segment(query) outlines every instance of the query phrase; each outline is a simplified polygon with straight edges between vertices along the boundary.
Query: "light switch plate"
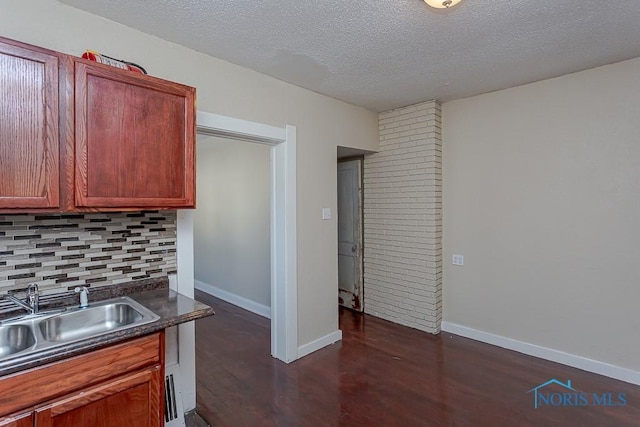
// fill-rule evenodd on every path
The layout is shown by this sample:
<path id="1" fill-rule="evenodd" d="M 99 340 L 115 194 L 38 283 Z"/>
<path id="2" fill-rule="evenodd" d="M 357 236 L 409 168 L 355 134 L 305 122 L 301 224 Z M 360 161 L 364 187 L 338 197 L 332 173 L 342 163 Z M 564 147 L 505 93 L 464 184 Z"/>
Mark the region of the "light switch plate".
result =
<path id="1" fill-rule="evenodd" d="M 462 266 L 464 265 L 464 256 L 462 255 L 457 254 L 453 254 L 452 259 L 452 263 L 453 265 Z"/>
<path id="2" fill-rule="evenodd" d="M 331 218 L 331 209 L 329 208 L 322 208 L 322 219 L 325 220 L 330 220 Z"/>

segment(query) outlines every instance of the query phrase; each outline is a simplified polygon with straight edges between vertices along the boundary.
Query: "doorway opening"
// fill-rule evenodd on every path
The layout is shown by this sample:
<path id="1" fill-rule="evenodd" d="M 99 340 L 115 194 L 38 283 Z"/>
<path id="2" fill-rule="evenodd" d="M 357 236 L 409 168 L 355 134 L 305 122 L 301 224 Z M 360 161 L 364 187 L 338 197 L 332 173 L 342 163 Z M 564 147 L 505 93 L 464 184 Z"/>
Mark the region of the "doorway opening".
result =
<path id="1" fill-rule="evenodd" d="M 362 226 L 362 188 L 361 181 L 362 159 L 357 159 L 338 162 L 338 176 L 337 180 L 338 186 L 338 285 L 339 294 L 338 301 L 341 306 L 358 311 L 363 311 L 363 271 L 362 242 L 363 231 Z"/>
<path id="2" fill-rule="evenodd" d="M 271 318 L 270 241 L 270 146 L 205 135 L 198 135 L 196 155 L 197 165 L 197 199 L 194 214 L 194 254 L 195 288 L 267 318 Z"/>
<path id="3" fill-rule="evenodd" d="M 338 235 L 338 305 L 360 312 L 364 311 L 364 282 L 363 259 L 364 253 L 363 234 L 363 167 L 364 151 L 343 147 L 338 147 L 337 181 Z"/>
<path id="4" fill-rule="evenodd" d="M 197 112 L 197 134 L 232 139 L 269 146 L 270 164 L 269 172 L 270 240 L 271 356 L 288 363 L 298 359 L 297 306 L 297 267 L 296 254 L 297 250 L 296 215 L 296 126 L 287 125 L 281 128 L 209 113 Z"/>

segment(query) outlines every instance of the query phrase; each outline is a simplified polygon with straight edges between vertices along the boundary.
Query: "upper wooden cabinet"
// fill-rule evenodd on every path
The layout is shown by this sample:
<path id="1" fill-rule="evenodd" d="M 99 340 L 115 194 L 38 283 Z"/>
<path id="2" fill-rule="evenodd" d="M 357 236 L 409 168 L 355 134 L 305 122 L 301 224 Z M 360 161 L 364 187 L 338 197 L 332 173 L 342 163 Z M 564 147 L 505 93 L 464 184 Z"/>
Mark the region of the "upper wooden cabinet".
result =
<path id="1" fill-rule="evenodd" d="M 194 88 L 0 38 L 0 212 L 100 211 L 187 208 L 195 206 L 195 93 Z"/>
<path id="2" fill-rule="evenodd" d="M 195 89 L 174 83 L 85 61 L 77 60 L 75 67 L 75 205 L 82 207 L 192 207 L 194 203 L 194 156 L 195 122 L 194 115 Z"/>
<path id="3" fill-rule="evenodd" d="M 0 208 L 58 208 L 60 204 L 59 167 L 59 58 L 54 54 L 41 50 L 8 44 L 0 43 Z"/>

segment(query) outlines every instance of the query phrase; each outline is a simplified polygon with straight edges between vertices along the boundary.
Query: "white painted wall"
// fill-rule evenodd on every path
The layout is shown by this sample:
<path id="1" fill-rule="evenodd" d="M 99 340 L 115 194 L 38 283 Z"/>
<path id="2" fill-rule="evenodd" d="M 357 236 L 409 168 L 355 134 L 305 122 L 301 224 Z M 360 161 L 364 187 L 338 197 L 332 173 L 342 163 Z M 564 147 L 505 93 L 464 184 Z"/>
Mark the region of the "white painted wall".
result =
<path id="1" fill-rule="evenodd" d="M 197 52 L 51 0 L 5 0 L 0 3 L 0 35 L 79 56 L 87 48 L 139 63 L 153 75 L 197 87 L 198 110 L 279 126 L 289 124 L 297 126 L 297 159 L 298 179 L 297 185 L 298 269 L 298 344 L 302 345 L 334 333 L 337 329 L 337 225 L 336 220 L 322 221 L 321 207 L 337 208 L 336 150 L 338 145 L 372 151 L 378 148 L 377 114 L 283 82 L 267 76 Z"/>
<path id="2" fill-rule="evenodd" d="M 443 104 L 444 321 L 634 370 L 640 370 L 639 312 L 640 302 L 640 142 L 640 58 L 540 82 Z M 452 253 L 464 255 L 465 266 L 451 266 Z"/>
<path id="3" fill-rule="evenodd" d="M 264 306 L 270 307 L 270 186 L 270 146 L 228 139 L 198 135 L 197 150 L 197 208 L 194 213 L 195 273 L 196 280 Z"/>

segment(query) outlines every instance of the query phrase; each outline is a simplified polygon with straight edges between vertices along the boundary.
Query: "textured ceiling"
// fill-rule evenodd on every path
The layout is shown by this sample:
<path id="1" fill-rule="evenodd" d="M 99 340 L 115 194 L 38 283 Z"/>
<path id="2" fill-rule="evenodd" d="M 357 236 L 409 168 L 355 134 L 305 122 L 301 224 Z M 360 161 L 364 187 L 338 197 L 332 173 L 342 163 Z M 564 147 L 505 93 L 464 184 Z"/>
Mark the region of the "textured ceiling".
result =
<path id="1" fill-rule="evenodd" d="M 640 0 L 466 0 L 450 10 L 435 11 L 419 0 L 180 0 L 62 0 L 62 2 L 171 41 L 320 93 L 377 111 L 382 111 L 432 99 L 451 100 L 523 84 L 640 56 Z"/>

